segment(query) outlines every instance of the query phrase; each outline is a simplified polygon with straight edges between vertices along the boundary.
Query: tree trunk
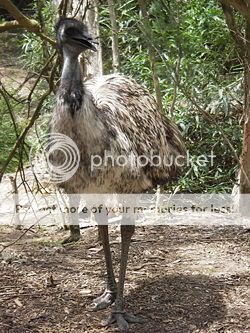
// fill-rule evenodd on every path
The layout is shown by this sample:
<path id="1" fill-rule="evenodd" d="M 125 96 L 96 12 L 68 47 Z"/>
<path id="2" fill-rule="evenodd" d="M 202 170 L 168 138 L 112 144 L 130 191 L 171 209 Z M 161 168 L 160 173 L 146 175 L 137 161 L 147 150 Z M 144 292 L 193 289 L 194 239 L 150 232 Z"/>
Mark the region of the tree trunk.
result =
<path id="1" fill-rule="evenodd" d="M 87 60 L 85 57 L 84 66 L 84 77 L 89 78 L 102 75 L 103 73 L 102 52 L 100 35 L 99 24 L 99 17 L 97 4 L 97 0 L 91 0 L 91 5 L 89 9 L 87 10 L 85 19 L 84 20 L 88 28 L 90 33 L 94 38 L 98 38 L 97 52 L 89 51 L 88 52 Z"/>
<path id="2" fill-rule="evenodd" d="M 244 128 L 243 145 L 242 149 L 241 160 L 240 186 L 240 194 L 250 194 L 250 19 L 246 18 L 246 22 L 245 45 L 245 74 L 244 72 L 245 80 L 245 92 L 244 115 L 244 121 L 245 119 Z M 245 214 L 250 214 L 250 203 L 247 196 L 244 195 L 240 197 L 240 210 Z"/>
<path id="3" fill-rule="evenodd" d="M 147 46 L 149 54 L 150 66 L 151 66 L 153 82 L 156 95 L 156 100 L 159 108 L 162 113 L 163 113 L 163 109 L 161 92 L 160 88 L 159 79 L 156 70 L 156 64 L 155 53 L 151 43 L 151 41 L 153 38 L 149 20 L 147 12 L 147 7 L 146 9 L 147 3 L 143 0 L 138 0 L 138 2 L 140 9 L 142 17 L 142 21 L 144 33 L 144 36 L 147 43 Z"/>
<path id="4" fill-rule="evenodd" d="M 250 19 L 250 7 L 249 0 L 223 0 L 223 2 L 224 2 L 231 6 L 240 13 L 247 19 Z"/>
<path id="5" fill-rule="evenodd" d="M 114 1 L 112 0 L 108 0 L 109 14 L 111 23 L 112 31 L 112 60 L 113 72 L 115 73 L 119 72 L 120 63 L 119 56 L 118 37 L 118 28 L 116 20 L 115 5 Z"/>
<path id="6" fill-rule="evenodd" d="M 230 33 L 234 39 L 238 48 L 240 56 L 244 64 L 244 91 L 245 95 L 244 102 L 244 130 L 242 150 L 240 161 L 240 179 L 239 211 L 244 215 L 250 215 L 250 204 L 249 200 L 250 188 L 250 7 L 247 3 L 247 1 L 237 0 L 221 0 L 222 6 Z M 245 17 L 245 36 L 238 29 L 233 9 L 238 11 Z"/>

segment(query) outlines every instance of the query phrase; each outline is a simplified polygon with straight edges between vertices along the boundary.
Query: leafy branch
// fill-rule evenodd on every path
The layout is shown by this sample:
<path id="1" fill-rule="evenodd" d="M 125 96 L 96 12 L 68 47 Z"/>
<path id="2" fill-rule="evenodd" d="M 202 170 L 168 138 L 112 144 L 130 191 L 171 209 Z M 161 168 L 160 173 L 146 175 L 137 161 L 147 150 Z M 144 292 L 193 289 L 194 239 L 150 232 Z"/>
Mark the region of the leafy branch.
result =
<path id="1" fill-rule="evenodd" d="M 0 0 L 0 6 L 8 11 L 9 13 L 15 20 L 10 21 L 1 23 L 0 26 L 0 32 L 11 30 L 18 28 L 23 28 L 38 35 L 42 39 L 48 42 L 54 47 L 56 47 L 56 42 L 42 32 L 41 26 L 37 20 L 31 19 L 26 16 L 9 0 Z"/>
<path id="2" fill-rule="evenodd" d="M 18 137 L 11 151 L 2 168 L 0 172 L 0 183 L 1 181 L 3 176 L 10 162 L 14 156 L 19 147 L 22 146 L 26 136 L 31 127 L 32 127 L 39 116 L 43 103 L 53 90 L 53 80 L 54 72 L 52 69 L 50 76 L 50 82 L 48 90 L 45 92 L 39 100 L 38 104 L 28 124 L 24 129 L 20 135 Z M 53 60 L 56 55 L 56 50 L 49 59 L 43 68 L 38 78 L 35 82 L 33 87 L 31 91 L 31 95 L 32 94 L 37 84 L 43 73 L 47 70 L 48 66 L 52 63 Z"/>

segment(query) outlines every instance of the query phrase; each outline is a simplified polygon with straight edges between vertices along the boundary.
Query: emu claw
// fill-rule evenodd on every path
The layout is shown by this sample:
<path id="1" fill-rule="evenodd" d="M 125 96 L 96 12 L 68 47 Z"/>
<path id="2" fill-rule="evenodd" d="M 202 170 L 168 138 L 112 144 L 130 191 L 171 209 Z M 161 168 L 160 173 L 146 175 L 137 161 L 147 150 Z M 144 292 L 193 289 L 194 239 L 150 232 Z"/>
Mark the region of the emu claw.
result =
<path id="1" fill-rule="evenodd" d="M 80 232 L 79 234 L 77 233 L 73 234 L 70 235 L 70 236 L 66 238 L 62 241 L 62 245 L 68 244 L 70 243 L 77 242 L 80 238 Z"/>
<path id="2" fill-rule="evenodd" d="M 93 303 L 95 311 L 96 310 L 101 310 L 106 308 L 112 304 L 113 303 L 114 303 L 116 296 L 116 292 L 114 292 L 110 290 L 106 289 L 103 294 L 95 299 L 94 299 Z"/>
<path id="3" fill-rule="evenodd" d="M 103 323 L 102 326 L 109 326 L 112 324 L 117 323 L 117 324 L 121 333 L 127 333 L 129 330 L 129 323 L 142 323 L 145 321 L 141 318 L 139 318 L 131 314 L 129 314 L 125 312 L 114 312 L 109 316 L 108 320 Z"/>

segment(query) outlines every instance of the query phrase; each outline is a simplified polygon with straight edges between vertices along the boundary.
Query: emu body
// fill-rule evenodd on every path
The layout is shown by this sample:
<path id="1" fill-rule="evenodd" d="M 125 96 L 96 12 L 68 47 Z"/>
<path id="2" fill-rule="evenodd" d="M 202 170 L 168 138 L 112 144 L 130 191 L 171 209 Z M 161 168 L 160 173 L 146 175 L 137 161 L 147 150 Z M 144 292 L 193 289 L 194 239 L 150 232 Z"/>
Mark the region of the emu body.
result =
<path id="1" fill-rule="evenodd" d="M 178 129 L 159 113 L 156 102 L 147 90 L 131 79 L 120 75 L 107 75 L 87 82 L 83 88 L 81 80 L 76 84 L 62 77 L 57 99 L 57 105 L 53 118 L 53 131 L 62 133 L 72 138 L 76 143 L 81 153 L 81 161 L 79 170 L 68 183 L 62 185 L 68 193 L 140 193 L 150 189 L 156 185 L 168 182 L 177 176 L 180 171 L 180 166 L 176 165 L 176 161 L 181 164 L 181 159 L 177 160 L 179 156 L 184 156 L 185 152 L 180 137 Z M 94 169 L 91 165 L 91 156 L 93 161 L 93 156 L 98 156 L 105 163 Z M 152 162 L 152 156 L 157 156 L 161 163 L 148 164 L 143 167 L 143 157 L 147 157 Z M 120 155 L 126 162 L 121 167 L 117 162 Z M 72 81 L 79 73 L 74 74 L 70 69 Z M 74 71 L 80 71 L 77 65 Z M 67 70 L 63 66 L 63 74 Z"/>
<path id="2" fill-rule="evenodd" d="M 80 152 L 80 164 L 78 169 L 71 179 L 59 185 L 65 189 L 66 193 L 141 193 L 149 190 L 158 184 L 166 183 L 179 175 L 185 152 L 183 141 L 177 127 L 161 114 L 154 99 L 147 90 L 130 78 L 119 75 L 108 75 L 93 79 L 83 84 L 81 77 L 80 65 L 77 58 L 79 53 L 89 48 L 94 50 L 93 41 L 86 31 L 86 27 L 80 22 L 74 19 L 61 19 L 57 25 L 57 40 L 63 54 L 63 65 L 61 81 L 57 96 L 57 103 L 53 115 L 52 132 L 58 132 L 69 136 L 77 145 Z M 128 332 L 128 322 L 140 322 L 135 316 L 127 314 L 124 310 L 123 299 L 124 284 L 130 241 L 134 231 L 134 226 L 125 219 L 121 228 L 121 260 L 119 278 L 117 284 L 114 276 L 108 236 L 108 226 L 99 224 L 99 231 L 103 245 L 107 272 L 107 288 L 103 294 L 94 301 L 96 309 L 102 309 L 115 302 L 115 310 L 107 321 L 107 325 L 116 322 L 122 332 Z M 107 154 L 111 157 L 108 162 L 95 168 L 91 164 L 94 155 L 103 159 Z M 122 156 L 126 159 L 126 163 L 122 165 L 112 163 Z M 97 215 L 97 222 L 107 222 L 107 216 Z M 54 157 L 59 165 L 63 158 L 59 151 Z M 152 160 L 152 155 L 156 159 L 160 159 L 162 163 L 157 163 Z M 147 159 L 151 159 L 151 163 L 143 163 L 142 158 Z"/>

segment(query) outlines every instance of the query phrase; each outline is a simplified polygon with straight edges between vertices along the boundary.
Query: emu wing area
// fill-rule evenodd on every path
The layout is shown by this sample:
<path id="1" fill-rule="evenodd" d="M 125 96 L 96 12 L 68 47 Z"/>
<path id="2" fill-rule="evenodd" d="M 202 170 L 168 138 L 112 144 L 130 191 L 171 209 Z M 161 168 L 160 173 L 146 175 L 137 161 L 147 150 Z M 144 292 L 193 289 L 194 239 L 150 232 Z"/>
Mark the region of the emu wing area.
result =
<path id="1" fill-rule="evenodd" d="M 177 177 L 184 162 L 185 156 L 185 147 L 180 133 L 176 125 L 160 113 L 155 100 L 148 90 L 138 84 L 135 80 L 119 75 L 108 75 L 86 82 L 86 88 L 93 94 L 93 101 L 97 108 L 97 116 L 101 118 L 110 133 L 114 138 L 114 144 L 117 150 L 122 154 L 133 156 L 140 170 L 150 182 L 152 186 L 165 183 Z M 146 160 L 149 163 L 145 164 Z"/>

